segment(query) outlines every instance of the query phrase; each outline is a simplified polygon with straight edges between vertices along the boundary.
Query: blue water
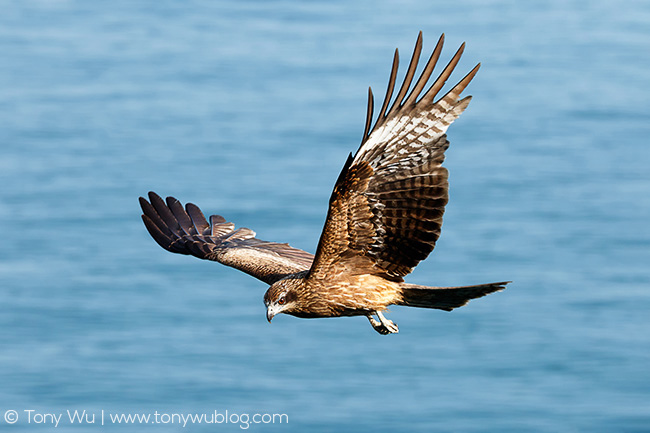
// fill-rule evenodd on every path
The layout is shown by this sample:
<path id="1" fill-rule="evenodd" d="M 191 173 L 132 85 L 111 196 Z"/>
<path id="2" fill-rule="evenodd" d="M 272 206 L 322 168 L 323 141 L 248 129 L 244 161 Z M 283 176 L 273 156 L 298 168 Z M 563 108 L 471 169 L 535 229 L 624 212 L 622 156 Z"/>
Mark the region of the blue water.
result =
<path id="1" fill-rule="evenodd" d="M 29 414 L 75 410 L 124 413 L 286 413 L 290 423 L 249 426 L 256 431 L 625 432 L 650 431 L 650 88 L 650 5 L 646 2 L 579 1 L 519 2 L 471 0 L 462 4 L 408 1 L 219 2 L 0 0 L 0 427 L 8 410 L 17 410 L 16 431 L 51 430 L 53 425 L 30 423 Z M 437 250 L 407 280 L 418 284 L 449 285 L 514 280 L 511 287 L 451 313 L 395 307 L 389 316 L 400 325 L 400 335 L 379 336 L 363 318 L 304 320 L 284 316 L 266 324 L 262 301 L 265 285 L 232 269 L 163 251 L 150 238 L 140 220 L 137 198 L 150 190 L 177 197 L 257 231 L 261 239 L 284 241 L 313 253 L 324 220 L 329 193 L 348 152 L 356 150 L 363 128 L 367 85 L 382 96 L 395 46 L 408 58 L 418 31 L 423 29 L 428 52 L 441 32 L 447 33 L 444 63 L 463 40 L 468 44 L 456 80 L 480 60 L 482 69 L 467 91 L 475 97 L 466 113 L 451 128 L 447 165 L 451 174 L 451 198 Z M 181 426 L 169 423 L 136 426 L 137 431 L 241 431 L 239 424 Z M 72 424 L 63 419 L 56 431 L 102 431 L 96 424 Z M 124 426 L 107 425 L 110 431 L 134 431 Z"/>

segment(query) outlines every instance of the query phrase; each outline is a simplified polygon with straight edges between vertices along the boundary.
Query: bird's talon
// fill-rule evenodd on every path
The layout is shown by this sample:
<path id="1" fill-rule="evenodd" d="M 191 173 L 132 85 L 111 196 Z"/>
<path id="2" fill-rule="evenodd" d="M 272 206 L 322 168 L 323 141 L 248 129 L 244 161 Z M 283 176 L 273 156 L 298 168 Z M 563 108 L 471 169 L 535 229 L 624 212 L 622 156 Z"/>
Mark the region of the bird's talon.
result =
<path id="1" fill-rule="evenodd" d="M 390 320 L 386 319 L 380 312 L 376 312 L 377 316 L 380 320 L 376 320 L 375 318 L 370 315 L 367 316 L 371 324 L 376 331 L 382 335 L 386 335 L 392 333 L 398 333 L 399 331 L 398 327 L 395 323 Z"/>

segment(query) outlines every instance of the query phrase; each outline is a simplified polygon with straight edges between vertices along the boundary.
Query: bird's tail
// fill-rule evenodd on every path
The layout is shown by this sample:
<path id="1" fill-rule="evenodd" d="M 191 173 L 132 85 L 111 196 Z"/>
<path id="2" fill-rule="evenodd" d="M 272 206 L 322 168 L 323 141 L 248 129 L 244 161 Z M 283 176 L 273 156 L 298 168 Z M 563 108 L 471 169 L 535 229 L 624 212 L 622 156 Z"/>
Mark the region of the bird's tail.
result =
<path id="1" fill-rule="evenodd" d="M 426 286 L 404 283 L 399 284 L 402 291 L 402 301 L 396 304 L 401 305 L 414 307 L 439 309 L 449 311 L 465 305 L 469 300 L 482 297 L 488 294 L 505 289 L 505 286 L 510 282 L 498 282 L 494 283 L 468 286 L 450 287 L 436 287 Z"/>

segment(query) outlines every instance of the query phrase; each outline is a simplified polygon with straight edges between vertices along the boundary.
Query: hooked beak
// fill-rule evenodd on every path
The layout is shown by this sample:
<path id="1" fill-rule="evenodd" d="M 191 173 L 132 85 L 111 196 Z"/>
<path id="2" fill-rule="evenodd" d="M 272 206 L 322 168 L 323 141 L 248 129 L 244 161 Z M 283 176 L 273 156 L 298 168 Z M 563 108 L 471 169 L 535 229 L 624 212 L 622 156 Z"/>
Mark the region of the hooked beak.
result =
<path id="1" fill-rule="evenodd" d="M 267 320 L 270 324 L 275 314 L 276 316 L 276 312 L 273 306 L 271 305 L 270 304 L 267 308 L 266 315 Z"/>

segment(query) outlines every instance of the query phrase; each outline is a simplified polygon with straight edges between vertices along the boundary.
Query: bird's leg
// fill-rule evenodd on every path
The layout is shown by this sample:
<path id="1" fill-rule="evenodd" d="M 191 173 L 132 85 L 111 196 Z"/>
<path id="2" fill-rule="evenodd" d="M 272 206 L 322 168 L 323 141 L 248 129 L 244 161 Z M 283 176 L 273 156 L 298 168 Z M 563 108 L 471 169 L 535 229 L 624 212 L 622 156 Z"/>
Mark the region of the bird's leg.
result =
<path id="1" fill-rule="evenodd" d="M 398 327 L 395 323 L 390 320 L 386 319 L 380 311 L 373 312 L 376 314 L 379 320 L 377 320 L 371 315 L 373 314 L 368 314 L 367 317 L 374 329 L 380 334 L 385 335 L 392 333 L 399 333 Z"/>
<path id="2" fill-rule="evenodd" d="M 382 325 L 387 329 L 388 329 L 389 333 L 398 333 L 399 331 L 397 324 L 396 324 L 392 321 L 385 318 L 381 311 L 376 311 L 377 316 L 379 319 Z"/>
<path id="3" fill-rule="evenodd" d="M 378 332 L 383 335 L 385 335 L 388 333 L 386 328 L 382 326 L 380 322 L 373 317 L 371 313 L 366 316 L 367 317 L 372 327 Z"/>

